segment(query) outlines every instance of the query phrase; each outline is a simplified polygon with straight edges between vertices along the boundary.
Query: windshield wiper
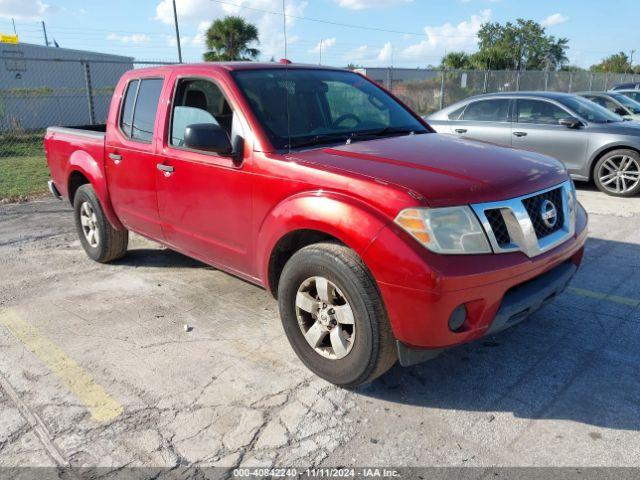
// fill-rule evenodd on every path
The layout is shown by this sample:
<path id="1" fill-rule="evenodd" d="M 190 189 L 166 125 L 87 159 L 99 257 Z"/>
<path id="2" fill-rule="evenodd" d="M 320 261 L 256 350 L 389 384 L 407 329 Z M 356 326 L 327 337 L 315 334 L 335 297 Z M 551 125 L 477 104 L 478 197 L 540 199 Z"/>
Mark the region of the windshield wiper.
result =
<path id="1" fill-rule="evenodd" d="M 321 134 L 313 136 L 309 138 L 305 138 L 299 141 L 293 141 L 288 145 L 285 146 L 288 148 L 297 148 L 308 147 L 332 143 L 337 143 L 346 141 L 349 137 L 350 134 L 342 133 L 340 134 Z"/>
<path id="2" fill-rule="evenodd" d="M 386 127 L 381 129 L 372 131 L 353 132 L 349 136 L 346 142 L 348 144 L 352 143 L 355 140 L 359 140 L 367 138 L 380 138 L 390 136 L 413 135 L 417 133 L 426 133 L 421 131 L 417 132 L 413 129 L 393 127 Z"/>

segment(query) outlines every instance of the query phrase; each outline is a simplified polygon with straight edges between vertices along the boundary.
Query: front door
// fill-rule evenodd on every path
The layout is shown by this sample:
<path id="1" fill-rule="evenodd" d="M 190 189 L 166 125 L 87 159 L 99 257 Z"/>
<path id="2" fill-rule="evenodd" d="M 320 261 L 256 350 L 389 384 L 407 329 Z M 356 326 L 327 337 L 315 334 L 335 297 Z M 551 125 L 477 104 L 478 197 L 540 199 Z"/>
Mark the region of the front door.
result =
<path id="1" fill-rule="evenodd" d="M 461 115 L 461 118 L 451 123 L 451 133 L 460 137 L 488 142 L 505 146 L 511 146 L 510 98 L 495 98 L 475 101 L 469 104 Z"/>
<path id="2" fill-rule="evenodd" d="M 126 87 L 116 123 L 118 127 L 109 129 L 105 144 L 105 169 L 108 188 L 114 210 L 123 224 L 129 229 L 155 239 L 162 239 L 162 231 L 158 211 L 156 191 L 157 161 L 154 152 L 153 132 L 159 100 L 163 85 L 163 79 L 155 78 L 132 79 Z"/>
<path id="3" fill-rule="evenodd" d="M 571 129 L 559 124 L 559 119 L 573 117 L 570 113 L 554 103 L 539 99 L 518 99 L 515 108 L 515 120 L 513 124 L 513 147 L 520 149 L 532 151 L 553 157 L 564 163 L 570 173 L 581 173 L 584 168 L 588 144 L 588 133 L 582 129 Z"/>
<path id="4" fill-rule="evenodd" d="M 246 170 L 246 162 L 226 156 L 187 148 L 184 144 L 185 126 L 192 124 L 215 123 L 222 127 L 237 145 L 237 138 L 243 135 L 239 117 L 216 83 L 208 79 L 196 78 L 175 79 L 168 131 L 162 150 L 162 163 L 158 165 L 157 178 L 158 204 L 166 240 L 169 244 L 186 253 L 210 263 L 238 272 L 249 272 L 249 257 L 251 233 L 251 175 Z"/>

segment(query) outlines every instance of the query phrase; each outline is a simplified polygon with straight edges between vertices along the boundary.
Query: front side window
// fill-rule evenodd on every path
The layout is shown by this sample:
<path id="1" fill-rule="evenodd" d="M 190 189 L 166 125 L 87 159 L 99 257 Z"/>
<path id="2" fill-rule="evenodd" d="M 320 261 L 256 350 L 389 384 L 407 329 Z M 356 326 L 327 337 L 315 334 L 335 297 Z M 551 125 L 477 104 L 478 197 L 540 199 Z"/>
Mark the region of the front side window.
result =
<path id="1" fill-rule="evenodd" d="M 517 102 L 517 119 L 518 123 L 542 124 L 547 125 L 558 125 L 560 120 L 570 116 L 564 109 L 550 102 L 532 99 L 519 99 Z"/>
<path id="2" fill-rule="evenodd" d="M 172 114 L 170 144 L 179 147 L 184 146 L 185 128 L 193 124 L 211 124 L 219 126 L 225 130 L 230 139 L 234 138 L 239 128 L 239 122 L 231 106 L 218 86 L 209 80 L 199 79 L 181 79 L 176 86 Z"/>
<path id="3" fill-rule="evenodd" d="M 463 118 L 466 121 L 497 122 L 508 122 L 509 118 L 509 111 L 510 99 L 492 99 L 490 100 L 483 100 L 474 102 L 468 105 L 464 111 Z"/>
<path id="4" fill-rule="evenodd" d="M 627 96 L 622 94 L 611 94 L 612 98 L 613 98 L 625 107 L 635 114 L 640 114 L 640 105 L 638 102 Z"/>
<path id="5" fill-rule="evenodd" d="M 588 99 L 605 108 L 610 111 L 615 112 L 620 107 L 616 103 L 609 99 L 605 97 L 597 96 L 584 96 Z"/>
<path id="6" fill-rule="evenodd" d="M 327 143 L 343 142 L 348 139 L 363 140 L 395 135 L 427 133 L 425 126 L 393 98 L 370 81 L 353 72 L 312 69 L 279 69 L 240 70 L 233 72 L 233 76 L 274 147 L 280 149 L 312 146 Z"/>

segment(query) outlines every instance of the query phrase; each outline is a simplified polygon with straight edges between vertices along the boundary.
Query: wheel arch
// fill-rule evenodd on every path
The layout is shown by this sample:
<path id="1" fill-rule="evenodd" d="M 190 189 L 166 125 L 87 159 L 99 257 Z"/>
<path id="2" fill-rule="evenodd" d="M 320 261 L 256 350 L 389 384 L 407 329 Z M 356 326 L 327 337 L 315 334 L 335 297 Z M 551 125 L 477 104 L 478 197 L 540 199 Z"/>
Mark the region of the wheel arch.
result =
<path id="1" fill-rule="evenodd" d="M 113 227 L 119 230 L 125 229 L 112 207 L 105 176 L 102 166 L 90 155 L 86 152 L 79 150 L 72 153 L 69 158 L 66 179 L 67 180 L 66 191 L 69 200 L 73 205 L 73 199 L 77 191 L 80 186 L 88 183 L 92 185 L 100 202 L 106 217 Z"/>
<path id="2" fill-rule="evenodd" d="M 258 274 L 264 286 L 276 297 L 279 277 L 286 262 L 296 251 L 310 244 L 326 241 L 338 243 L 351 248 L 362 258 L 364 252 L 387 223 L 379 212 L 372 211 L 369 207 L 342 195 L 331 196 L 326 194 L 322 196 L 305 194 L 288 199 L 276 206 L 263 222 L 258 233 L 256 246 Z"/>

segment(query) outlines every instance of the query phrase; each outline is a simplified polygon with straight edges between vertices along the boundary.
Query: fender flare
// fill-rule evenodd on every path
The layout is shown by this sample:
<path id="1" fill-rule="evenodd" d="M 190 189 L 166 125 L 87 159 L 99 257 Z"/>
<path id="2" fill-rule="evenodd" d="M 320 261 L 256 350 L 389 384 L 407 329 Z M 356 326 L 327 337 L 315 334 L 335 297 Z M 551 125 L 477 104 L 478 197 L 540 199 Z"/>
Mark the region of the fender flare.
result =
<path id="1" fill-rule="evenodd" d="M 110 199 L 106 179 L 103 166 L 99 163 L 89 154 L 80 150 L 73 152 L 69 158 L 65 179 L 66 183 L 65 188 L 66 195 L 70 200 L 68 180 L 73 172 L 78 172 L 85 176 L 93 187 L 100 202 L 106 217 L 113 227 L 120 230 L 126 229 L 114 212 Z"/>
<path id="2" fill-rule="evenodd" d="M 300 193 L 284 200 L 274 207 L 265 218 L 257 233 L 256 242 L 256 262 L 259 278 L 265 288 L 269 289 L 269 275 L 270 261 L 273 251 L 281 240 L 291 233 L 302 230 L 316 231 L 336 238 L 361 256 L 383 228 L 390 222 L 383 214 L 362 203 L 346 195 L 315 191 Z"/>

